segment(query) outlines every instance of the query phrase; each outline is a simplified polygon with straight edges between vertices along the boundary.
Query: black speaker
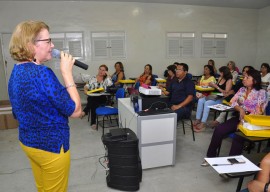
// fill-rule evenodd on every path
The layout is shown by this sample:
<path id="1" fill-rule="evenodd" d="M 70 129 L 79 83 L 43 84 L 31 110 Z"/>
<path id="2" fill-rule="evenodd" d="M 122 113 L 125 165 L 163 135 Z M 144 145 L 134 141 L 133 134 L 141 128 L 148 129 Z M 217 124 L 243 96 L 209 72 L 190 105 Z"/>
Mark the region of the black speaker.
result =
<path id="1" fill-rule="evenodd" d="M 139 184 L 142 178 L 142 170 L 141 163 L 139 155 L 138 143 L 138 139 L 136 135 L 131 129 L 125 128 L 126 137 L 122 137 L 122 140 L 118 139 L 116 141 L 111 133 L 113 130 L 103 136 L 102 137 L 102 143 L 106 146 L 108 157 L 109 164 L 108 162 L 109 173 L 106 178 L 107 186 L 113 188 L 125 191 L 135 191 L 139 190 Z"/>

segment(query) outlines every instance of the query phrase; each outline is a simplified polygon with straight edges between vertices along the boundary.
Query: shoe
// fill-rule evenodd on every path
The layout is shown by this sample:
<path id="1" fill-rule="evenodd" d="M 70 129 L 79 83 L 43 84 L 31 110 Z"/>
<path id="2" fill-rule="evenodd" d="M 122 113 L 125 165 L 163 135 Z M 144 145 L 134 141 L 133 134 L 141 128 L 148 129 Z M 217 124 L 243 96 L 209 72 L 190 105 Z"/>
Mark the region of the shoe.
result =
<path id="1" fill-rule="evenodd" d="M 79 118 L 83 119 L 86 115 L 87 114 L 83 111 L 81 114 L 81 117 Z"/>
<path id="2" fill-rule="evenodd" d="M 97 130 L 97 128 L 96 124 L 92 124 L 91 127 L 93 130 Z"/>
<path id="3" fill-rule="evenodd" d="M 194 132 L 198 133 L 204 131 L 205 129 L 205 124 L 203 123 L 201 123 L 196 126 L 194 126 Z"/>
<path id="4" fill-rule="evenodd" d="M 206 167 L 210 165 L 205 159 L 201 165 L 202 167 Z"/>

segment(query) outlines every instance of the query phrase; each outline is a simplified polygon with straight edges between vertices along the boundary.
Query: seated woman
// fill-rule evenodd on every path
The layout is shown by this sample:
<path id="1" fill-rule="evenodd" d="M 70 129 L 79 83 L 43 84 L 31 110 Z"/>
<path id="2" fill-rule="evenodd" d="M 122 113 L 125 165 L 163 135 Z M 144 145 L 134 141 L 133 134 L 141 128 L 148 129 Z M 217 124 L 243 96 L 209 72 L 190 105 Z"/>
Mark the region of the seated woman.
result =
<path id="1" fill-rule="evenodd" d="M 232 79 L 233 83 L 235 83 L 237 79 L 239 73 L 236 71 L 236 66 L 234 61 L 229 61 L 227 65 L 227 66 L 229 69 L 232 75 Z"/>
<path id="2" fill-rule="evenodd" d="M 228 102 L 230 102 L 231 98 L 236 94 L 241 87 L 243 87 L 242 79 L 238 79 L 234 86 L 233 84 L 232 90 L 225 94 L 228 95 L 224 100 Z M 214 121 L 210 122 L 209 126 L 213 128 L 217 126 L 225 121 L 226 113 L 227 112 L 221 112 L 217 118 Z M 242 71 L 242 75 L 245 76 L 247 71 L 252 70 L 254 70 L 255 69 L 251 66 L 245 66 Z M 230 120 L 228 119 L 232 118 L 232 112 L 229 112 L 226 120 Z"/>
<path id="3" fill-rule="evenodd" d="M 135 89 L 138 89 L 140 85 L 141 87 L 143 84 L 148 85 L 150 86 L 152 81 L 152 66 L 150 64 L 146 64 L 144 68 L 144 72 L 135 80 Z"/>
<path id="4" fill-rule="evenodd" d="M 199 80 L 197 84 L 197 85 L 202 86 L 209 86 L 210 81 L 211 82 L 216 83 L 216 79 L 215 79 L 213 66 L 209 65 L 205 65 L 204 68 L 204 74 Z M 209 92 L 196 92 L 196 96 L 198 99 L 203 97 L 209 95 Z"/>
<path id="5" fill-rule="evenodd" d="M 260 68 L 261 73 L 261 77 L 262 85 L 266 86 L 269 85 L 270 79 L 270 67 L 268 63 L 262 63 L 261 66 L 261 70 Z"/>
<path id="6" fill-rule="evenodd" d="M 208 99 L 209 96 L 205 97 L 202 97 L 198 100 L 196 116 L 196 120 L 193 123 L 195 133 L 196 132 L 200 132 L 204 130 L 205 128 L 205 126 L 210 110 L 209 106 L 217 104 L 220 104 L 222 101 L 223 97 L 217 97 L 214 99 Z M 214 88 L 216 92 L 225 93 L 231 90 L 232 86 L 232 76 L 230 72 L 228 67 L 224 66 L 223 65 L 220 69 L 219 67 L 220 76 L 217 83 L 212 83 L 211 81 L 208 85 Z"/>
<path id="7" fill-rule="evenodd" d="M 235 132 L 239 123 L 243 121 L 244 115 L 248 114 L 261 115 L 264 113 L 265 108 L 267 104 L 267 100 L 266 91 L 261 88 L 261 81 L 260 72 L 256 70 L 249 70 L 244 77 L 243 82 L 244 87 L 240 88 L 238 92 L 234 96 L 231 100 L 231 105 L 235 110 L 237 112 L 236 115 L 229 120 L 217 126 L 213 133 L 212 137 L 207 153 L 207 157 L 217 157 L 217 150 L 220 148 L 223 138 L 231 133 Z M 237 142 L 231 146 L 230 155 L 234 155 L 241 154 L 242 150 L 243 144 Z M 204 166 L 208 166 L 207 162 L 204 162 L 200 165 Z M 232 143 L 234 143 L 237 137 L 235 136 Z"/>
<path id="8" fill-rule="evenodd" d="M 114 68 L 115 66 L 115 71 L 112 76 L 113 87 L 118 88 L 123 87 L 123 85 L 118 81 L 123 80 L 125 79 L 124 68 L 124 67 L 121 61 L 120 63 L 119 61 L 115 63 Z"/>
<path id="9" fill-rule="evenodd" d="M 215 66 L 215 61 L 211 59 L 209 60 L 208 61 L 208 65 L 211 65 L 213 68 L 214 72 L 214 76 L 217 77 L 220 75 L 217 73 L 217 70 Z"/>
<path id="10" fill-rule="evenodd" d="M 268 104 L 265 110 L 265 115 L 270 115 L 270 83 L 267 88 L 268 102 Z"/>
<path id="11" fill-rule="evenodd" d="M 170 85 L 173 81 L 177 80 L 176 75 L 176 66 L 174 65 L 169 65 L 167 68 L 168 75 L 166 79 L 166 85 L 160 84 L 158 86 L 161 90 L 162 88 L 162 94 L 167 95 L 169 94 L 168 90 L 170 86 Z"/>
<path id="12" fill-rule="evenodd" d="M 99 70 L 97 75 L 90 78 L 88 83 L 84 86 L 84 91 L 86 95 L 87 93 L 87 91 L 96 89 L 100 88 L 104 88 L 105 91 L 107 87 L 113 85 L 112 80 L 109 74 L 108 73 L 108 67 L 104 64 L 103 64 L 99 66 Z M 96 108 L 100 106 L 101 104 L 105 104 L 107 99 L 105 95 L 100 95 L 102 96 L 88 96 L 87 100 L 87 104 L 82 113 L 82 117 L 83 117 L 89 113 L 90 111 L 91 113 L 91 124 L 92 129 L 96 130 Z"/>

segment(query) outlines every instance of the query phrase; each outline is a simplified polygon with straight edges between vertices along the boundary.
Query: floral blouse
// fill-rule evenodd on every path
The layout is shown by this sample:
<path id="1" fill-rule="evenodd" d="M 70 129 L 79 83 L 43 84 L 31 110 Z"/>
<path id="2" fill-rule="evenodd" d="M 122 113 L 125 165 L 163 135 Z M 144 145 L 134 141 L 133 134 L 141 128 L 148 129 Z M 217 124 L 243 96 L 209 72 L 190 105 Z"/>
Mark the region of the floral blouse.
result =
<path id="1" fill-rule="evenodd" d="M 84 85 L 89 89 L 87 90 L 92 90 L 100 88 L 104 88 L 105 91 L 109 85 L 110 87 L 113 83 L 111 77 L 104 78 L 106 79 L 101 82 L 98 82 L 96 76 L 94 76 L 90 78 L 88 84 Z"/>
<path id="2" fill-rule="evenodd" d="M 252 89 L 248 96 L 246 95 L 247 89 L 248 88 L 242 87 L 241 87 L 231 100 L 230 102 L 232 103 L 231 106 L 233 107 L 238 106 L 242 107 L 245 111 L 250 112 L 250 114 L 262 115 L 263 114 L 268 102 L 267 98 L 267 94 L 265 90 L 261 89 L 260 90 Z"/>

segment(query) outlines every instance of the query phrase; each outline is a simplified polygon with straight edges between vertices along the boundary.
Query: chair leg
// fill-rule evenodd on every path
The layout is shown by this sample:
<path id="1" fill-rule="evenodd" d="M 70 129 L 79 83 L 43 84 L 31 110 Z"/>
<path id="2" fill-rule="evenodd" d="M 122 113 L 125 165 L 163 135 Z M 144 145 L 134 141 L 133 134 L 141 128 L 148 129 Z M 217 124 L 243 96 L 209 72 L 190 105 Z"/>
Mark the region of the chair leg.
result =
<path id="1" fill-rule="evenodd" d="M 110 123 L 112 124 L 112 120 L 110 115 L 108 118 L 110 119 Z"/>
<path id="2" fill-rule="evenodd" d="M 181 122 L 182 121 L 183 132 L 185 135 L 185 133 L 184 120 L 182 118 Z"/>
<path id="3" fill-rule="evenodd" d="M 119 127 L 118 118 L 116 118 L 116 122 L 119 129 Z"/>
<path id="4" fill-rule="evenodd" d="M 236 192 L 240 192 L 241 191 L 241 187 L 244 179 L 244 177 L 240 177 L 238 181 Z"/>
<path id="5" fill-rule="evenodd" d="M 96 125 L 97 127 L 96 127 L 98 131 L 98 124 L 99 124 L 98 119 L 98 115 L 96 115 Z"/>
<path id="6" fill-rule="evenodd" d="M 190 117 L 189 121 L 190 119 L 191 128 L 193 137 L 193 141 L 195 141 L 194 127 L 193 126 L 192 119 Z"/>
<path id="7" fill-rule="evenodd" d="M 104 123 L 105 119 L 104 121 L 105 116 L 103 116 L 103 122 L 102 126 L 103 124 L 102 130 L 103 128 L 103 132 L 102 134 L 104 137 Z"/>
<path id="8" fill-rule="evenodd" d="M 261 146 L 262 142 L 261 140 L 258 144 L 257 154 L 258 153 L 259 153 L 261 149 Z"/>

